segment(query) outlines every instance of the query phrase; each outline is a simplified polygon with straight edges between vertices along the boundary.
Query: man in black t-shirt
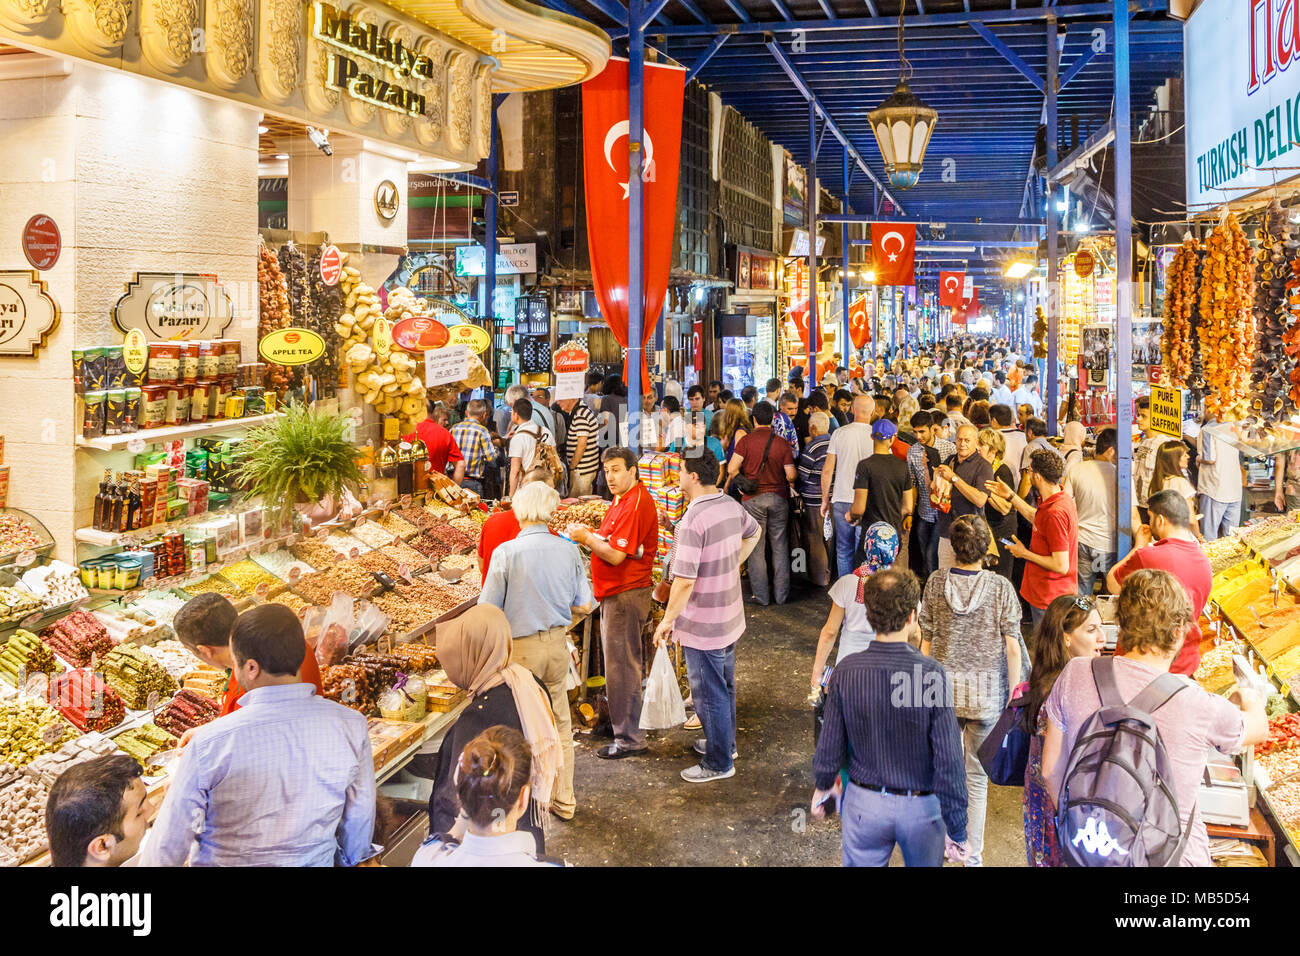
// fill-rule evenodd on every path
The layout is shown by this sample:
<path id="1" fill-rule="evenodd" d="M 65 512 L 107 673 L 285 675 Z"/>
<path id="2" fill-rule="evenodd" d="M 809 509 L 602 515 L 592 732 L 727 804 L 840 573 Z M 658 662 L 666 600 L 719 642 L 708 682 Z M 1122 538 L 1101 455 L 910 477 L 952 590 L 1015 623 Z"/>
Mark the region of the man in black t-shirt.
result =
<path id="1" fill-rule="evenodd" d="M 916 494 L 906 461 L 893 455 L 890 450 L 897 433 L 897 426 L 885 419 L 880 419 L 872 426 L 873 454 L 859 462 L 855 477 L 855 498 L 850 510 L 850 521 L 858 521 L 865 528 L 881 520 L 893 526 L 899 535 L 900 541 L 905 540 L 910 529 Z M 860 563 L 860 556 L 855 556 L 855 563 Z"/>
<path id="2" fill-rule="evenodd" d="M 938 513 L 936 526 L 939 536 L 939 570 L 946 570 L 955 564 L 949 533 L 953 521 L 962 515 L 981 513 L 987 502 L 986 483 L 994 477 L 991 465 L 977 451 L 978 430 L 968 423 L 957 428 L 956 441 L 957 453 L 935 470 L 935 474 L 951 482 L 952 487 L 950 511 Z"/>

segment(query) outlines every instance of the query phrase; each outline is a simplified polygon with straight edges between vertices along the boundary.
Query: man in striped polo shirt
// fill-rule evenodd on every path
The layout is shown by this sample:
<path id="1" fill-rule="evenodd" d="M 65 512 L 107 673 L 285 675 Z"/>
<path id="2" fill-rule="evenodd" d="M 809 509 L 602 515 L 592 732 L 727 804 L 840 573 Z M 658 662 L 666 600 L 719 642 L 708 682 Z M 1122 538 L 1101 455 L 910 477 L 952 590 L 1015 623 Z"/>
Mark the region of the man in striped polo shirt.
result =
<path id="1" fill-rule="evenodd" d="M 675 530 L 675 551 L 669 572 L 672 577 L 671 591 L 664 617 L 655 634 L 655 643 L 663 645 L 670 637 L 684 646 L 692 694 L 705 737 L 694 742 L 694 750 L 703 756 L 699 765 L 683 770 L 680 776 L 688 782 L 706 782 L 733 777 L 736 733 L 735 646 L 745 627 L 739 568 L 760 541 L 761 530 L 756 520 L 738 503 L 717 488 L 718 461 L 712 452 L 704 448 L 700 454 L 683 459 L 680 484 L 689 506 Z"/>

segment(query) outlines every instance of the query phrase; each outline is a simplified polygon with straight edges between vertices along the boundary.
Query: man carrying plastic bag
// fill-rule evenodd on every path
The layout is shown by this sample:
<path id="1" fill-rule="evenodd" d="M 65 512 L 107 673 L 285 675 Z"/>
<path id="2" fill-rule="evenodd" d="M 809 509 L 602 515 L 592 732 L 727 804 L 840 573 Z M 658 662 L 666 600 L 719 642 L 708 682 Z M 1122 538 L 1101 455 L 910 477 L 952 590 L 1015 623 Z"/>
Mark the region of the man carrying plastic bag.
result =
<path id="1" fill-rule="evenodd" d="M 703 757 L 698 765 L 681 771 L 684 781 L 704 783 L 734 776 L 736 722 L 735 647 L 745 628 L 739 568 L 760 541 L 761 529 L 752 516 L 733 499 L 717 489 L 718 461 L 709 450 L 683 459 L 680 484 L 689 507 L 675 529 L 675 551 L 671 567 L 672 585 L 664 617 L 654 636 L 658 648 L 643 706 L 643 715 L 650 709 L 650 696 L 662 667 L 672 672 L 665 645 L 671 637 L 684 647 L 692 695 L 706 737 L 695 741 L 693 749 Z"/>

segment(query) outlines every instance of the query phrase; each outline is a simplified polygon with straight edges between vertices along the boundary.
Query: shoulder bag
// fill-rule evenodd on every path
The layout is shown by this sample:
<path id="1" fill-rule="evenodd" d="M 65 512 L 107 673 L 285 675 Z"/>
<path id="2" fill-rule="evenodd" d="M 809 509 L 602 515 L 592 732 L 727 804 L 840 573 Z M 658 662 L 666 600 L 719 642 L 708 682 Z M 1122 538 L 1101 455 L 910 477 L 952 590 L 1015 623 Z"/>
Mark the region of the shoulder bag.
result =
<path id="1" fill-rule="evenodd" d="M 773 441 L 776 435 L 774 430 L 770 430 L 768 439 L 765 445 L 764 451 L 758 462 L 758 466 L 752 477 L 745 473 L 743 463 L 741 472 L 733 480 L 731 485 L 743 495 L 750 496 L 756 493 L 759 485 L 758 476 L 765 463 Z"/>

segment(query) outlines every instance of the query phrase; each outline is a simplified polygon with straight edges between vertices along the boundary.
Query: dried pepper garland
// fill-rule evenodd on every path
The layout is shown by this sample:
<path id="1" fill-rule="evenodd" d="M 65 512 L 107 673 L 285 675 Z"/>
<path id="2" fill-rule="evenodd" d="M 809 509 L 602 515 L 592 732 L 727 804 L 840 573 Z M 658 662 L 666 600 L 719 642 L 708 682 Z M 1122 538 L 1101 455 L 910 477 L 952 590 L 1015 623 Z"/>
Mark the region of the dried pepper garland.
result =
<path id="1" fill-rule="evenodd" d="M 1177 251 L 1167 273 L 1163 317 L 1162 357 L 1165 371 L 1171 386 L 1177 388 L 1185 387 L 1191 374 L 1193 355 L 1196 343 L 1196 320 L 1198 309 L 1197 283 L 1200 260 L 1199 244 L 1189 236 Z"/>
<path id="2" fill-rule="evenodd" d="M 277 257 L 262 243 L 259 248 L 258 272 L 259 290 L 259 341 L 267 335 L 290 324 L 290 304 L 286 285 Z M 267 364 L 263 387 L 277 391 L 284 390 L 292 380 L 292 374 L 288 367 L 276 364 Z"/>
<path id="3" fill-rule="evenodd" d="M 1300 322 L 1295 322 L 1287 329 L 1283 336 L 1283 350 L 1286 357 L 1292 364 L 1288 377 L 1290 383 L 1289 398 L 1293 406 L 1300 407 Z M 1300 310 L 1300 255 L 1296 255 L 1291 260 L 1286 276 L 1285 285 L 1288 305 L 1293 311 Z"/>
<path id="4" fill-rule="evenodd" d="M 337 391 L 339 385 L 338 364 L 339 347 L 343 340 L 336 330 L 335 325 L 343 310 L 343 294 L 340 284 L 326 285 L 321 277 L 320 266 L 320 253 L 316 252 L 309 265 L 311 310 L 310 318 L 311 324 L 307 326 L 324 338 L 327 347 L 323 357 L 309 367 L 323 397 Z"/>
<path id="5" fill-rule="evenodd" d="M 1285 212 L 1275 200 L 1267 209 L 1262 227 L 1256 233 L 1260 244 L 1256 254 L 1258 283 L 1255 298 L 1255 314 L 1258 349 L 1251 375 L 1250 415 L 1247 436 L 1253 439 L 1261 438 L 1280 420 L 1295 410 L 1288 393 L 1291 386 L 1290 377 L 1295 361 L 1282 350 L 1284 336 L 1295 321 L 1288 302 L 1286 283 L 1297 247 Z"/>
<path id="6" fill-rule="evenodd" d="M 1251 358 L 1255 343 L 1255 328 L 1250 308 L 1254 295 L 1254 265 L 1248 240 L 1236 216 L 1230 213 L 1208 238 L 1200 291 L 1200 320 L 1199 335 L 1207 389 L 1206 411 L 1221 422 L 1241 418 L 1249 394 Z"/>

